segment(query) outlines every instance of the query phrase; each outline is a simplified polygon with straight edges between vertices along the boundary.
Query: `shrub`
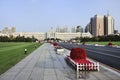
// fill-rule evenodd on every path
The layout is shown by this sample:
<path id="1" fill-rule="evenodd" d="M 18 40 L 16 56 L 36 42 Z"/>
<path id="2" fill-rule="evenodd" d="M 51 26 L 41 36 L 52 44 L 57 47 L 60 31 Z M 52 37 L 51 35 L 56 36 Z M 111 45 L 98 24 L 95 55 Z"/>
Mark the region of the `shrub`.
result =
<path id="1" fill-rule="evenodd" d="M 86 61 L 86 50 L 82 48 L 74 48 L 71 50 L 70 57 L 72 59 L 85 59 Z"/>
<path id="2" fill-rule="evenodd" d="M 51 43 L 54 45 L 52 46 L 57 46 L 59 45 L 55 42 Z"/>

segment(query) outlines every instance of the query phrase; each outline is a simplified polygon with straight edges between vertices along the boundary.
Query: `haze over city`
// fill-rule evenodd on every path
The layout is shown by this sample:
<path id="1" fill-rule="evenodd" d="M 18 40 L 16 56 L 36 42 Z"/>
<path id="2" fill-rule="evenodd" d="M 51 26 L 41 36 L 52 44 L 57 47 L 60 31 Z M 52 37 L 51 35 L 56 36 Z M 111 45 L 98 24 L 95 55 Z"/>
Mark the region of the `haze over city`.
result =
<path id="1" fill-rule="evenodd" d="M 120 0 L 82 0 L 0 0 L 0 30 L 4 28 L 5 27 L 10 27 L 14 26 L 18 29 L 16 30 L 22 32 L 22 31 L 31 32 L 45 32 L 49 31 L 52 26 L 54 30 L 58 26 L 63 27 L 67 26 L 70 30 L 72 27 L 80 25 L 81 26 L 84 28 L 89 22 L 91 17 L 92 17 L 97 14 L 104 15 L 105 15 L 108 13 L 114 18 L 115 22 L 115 29 L 117 29 L 120 33 L 120 16 L 119 18 L 120 13 L 119 6 L 120 8 L 119 2 L 120 4 Z"/>

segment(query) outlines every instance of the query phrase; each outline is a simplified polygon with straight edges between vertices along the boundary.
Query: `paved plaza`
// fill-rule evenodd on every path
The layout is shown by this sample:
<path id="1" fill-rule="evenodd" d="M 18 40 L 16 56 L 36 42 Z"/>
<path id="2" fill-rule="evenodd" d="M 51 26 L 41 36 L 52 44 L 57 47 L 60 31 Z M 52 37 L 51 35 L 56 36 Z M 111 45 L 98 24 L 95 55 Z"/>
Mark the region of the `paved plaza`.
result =
<path id="1" fill-rule="evenodd" d="M 77 75 L 75 69 L 73 68 L 68 64 L 66 62 L 64 58 L 64 54 L 66 54 L 70 52 L 66 50 L 65 50 L 63 54 L 61 55 L 56 54 L 56 53 L 53 46 L 52 46 L 48 43 L 46 43 L 44 44 L 32 53 L 17 64 L 13 67 L 4 73 L 5 74 L 0 75 L 0 80 L 77 80 Z M 120 76 L 119 72 L 118 74 L 114 72 L 109 71 L 109 70 L 102 67 L 100 67 L 100 71 L 98 72 L 80 72 L 79 74 L 81 78 L 81 79 L 78 80 L 119 80 Z"/>

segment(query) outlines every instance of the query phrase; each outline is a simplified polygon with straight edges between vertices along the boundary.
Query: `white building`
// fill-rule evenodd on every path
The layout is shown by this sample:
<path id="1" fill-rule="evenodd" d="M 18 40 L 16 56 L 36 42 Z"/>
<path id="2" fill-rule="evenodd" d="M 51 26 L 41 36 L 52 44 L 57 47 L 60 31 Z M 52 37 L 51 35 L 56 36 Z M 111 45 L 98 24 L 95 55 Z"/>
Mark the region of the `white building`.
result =
<path id="1" fill-rule="evenodd" d="M 89 32 L 85 33 L 77 32 L 79 33 L 73 32 L 75 33 L 71 32 L 73 33 L 65 32 L 61 33 L 63 32 L 59 33 L 61 32 L 55 32 L 51 27 L 51 30 L 50 31 L 45 33 L 43 32 L 20 32 L 6 33 L 0 33 L 0 36 L 8 36 L 13 35 L 13 37 L 20 36 L 28 37 L 32 38 L 33 36 L 37 39 L 39 40 L 43 40 L 48 38 L 52 38 L 56 39 L 57 38 L 63 40 L 70 40 L 71 38 L 82 37 L 92 37 L 92 36 Z M 67 31 L 67 28 L 66 29 Z M 14 32 L 14 29 L 13 30 Z"/>
<path id="2" fill-rule="evenodd" d="M 14 37 L 19 36 L 32 37 L 33 36 L 39 40 L 43 40 L 47 38 L 56 38 L 54 39 L 58 38 L 62 40 L 70 40 L 71 38 L 82 37 L 92 37 L 92 36 L 89 32 L 85 33 L 79 33 L 81 32 L 75 33 L 64 33 L 50 32 L 45 33 L 39 32 L 17 32 L 10 34 L 6 34 L 0 33 L 0 36 L 8 36 L 13 35 Z"/>
<path id="3" fill-rule="evenodd" d="M 81 33 L 80 32 L 76 33 L 55 33 L 55 37 L 63 40 L 69 40 L 73 38 L 80 37 L 92 37 L 92 36 L 89 32 L 85 33 Z"/>

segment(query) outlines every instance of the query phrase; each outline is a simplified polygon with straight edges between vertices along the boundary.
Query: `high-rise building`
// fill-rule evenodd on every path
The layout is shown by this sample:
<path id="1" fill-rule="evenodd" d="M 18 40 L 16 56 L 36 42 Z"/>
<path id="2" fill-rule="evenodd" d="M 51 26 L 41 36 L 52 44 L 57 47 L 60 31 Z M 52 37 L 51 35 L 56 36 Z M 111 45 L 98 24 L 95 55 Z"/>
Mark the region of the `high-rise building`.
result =
<path id="1" fill-rule="evenodd" d="M 92 24 L 88 23 L 85 28 L 85 32 L 90 32 L 91 34 L 91 25 Z"/>
<path id="2" fill-rule="evenodd" d="M 108 14 L 104 16 L 102 15 L 96 15 L 90 19 L 90 23 L 86 26 L 86 31 L 89 31 L 93 36 L 97 36 L 108 35 L 114 34 L 114 21 L 113 17 Z"/>
<path id="3" fill-rule="evenodd" d="M 83 28 L 81 26 L 77 26 L 76 31 L 77 32 L 83 32 Z"/>
<path id="4" fill-rule="evenodd" d="M 2 31 L 2 33 L 8 33 L 9 32 L 9 28 L 7 27 L 5 27 Z"/>
<path id="5" fill-rule="evenodd" d="M 71 31 L 72 33 L 76 33 L 76 27 L 72 27 Z"/>
<path id="6" fill-rule="evenodd" d="M 63 30 L 64 33 L 67 33 L 68 32 L 68 28 L 66 27 L 64 27 Z"/>
<path id="7" fill-rule="evenodd" d="M 12 27 L 11 29 L 11 33 L 17 32 L 16 31 L 16 27 Z"/>
<path id="8" fill-rule="evenodd" d="M 56 32 L 63 33 L 64 33 L 68 32 L 68 28 L 66 27 L 57 27 L 56 30 Z"/>
<path id="9" fill-rule="evenodd" d="M 56 28 L 56 32 L 60 32 L 60 27 L 59 26 Z"/>
<path id="10" fill-rule="evenodd" d="M 92 26 L 92 34 L 95 36 L 100 36 L 104 35 L 104 16 L 102 15 L 95 15 L 93 19 Z"/>
<path id="11" fill-rule="evenodd" d="M 0 32 L 8 34 L 16 32 L 16 27 L 13 27 L 11 28 L 6 27 Z"/>
<path id="12" fill-rule="evenodd" d="M 104 35 L 109 35 L 114 34 L 114 21 L 113 17 L 108 14 L 104 16 Z"/>

